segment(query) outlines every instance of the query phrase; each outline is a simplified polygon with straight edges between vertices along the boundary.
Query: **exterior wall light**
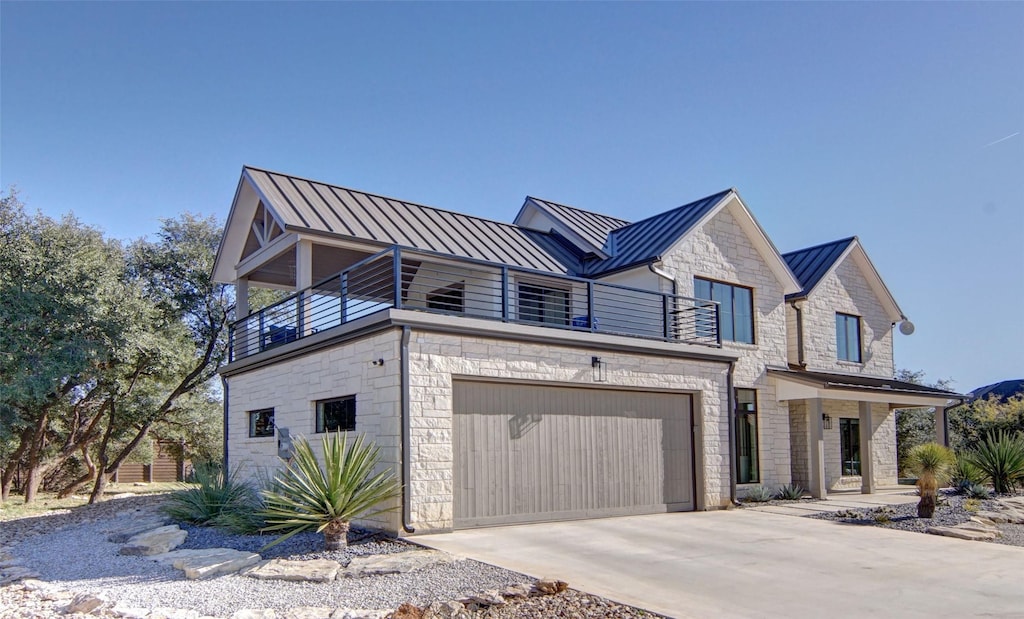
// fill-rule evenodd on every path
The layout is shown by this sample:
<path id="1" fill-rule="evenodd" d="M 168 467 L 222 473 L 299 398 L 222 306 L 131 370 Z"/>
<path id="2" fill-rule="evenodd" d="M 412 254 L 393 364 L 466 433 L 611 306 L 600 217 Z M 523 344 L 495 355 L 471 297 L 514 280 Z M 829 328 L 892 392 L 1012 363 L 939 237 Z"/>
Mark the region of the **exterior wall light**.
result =
<path id="1" fill-rule="evenodd" d="M 592 356 L 592 362 L 593 378 L 594 382 L 604 382 L 607 380 L 606 371 L 606 363 L 602 361 L 600 357 L 596 356 Z"/>
<path id="2" fill-rule="evenodd" d="M 822 418 L 823 420 L 823 428 L 827 430 L 832 430 L 832 419 L 828 414 L 823 414 Z"/>

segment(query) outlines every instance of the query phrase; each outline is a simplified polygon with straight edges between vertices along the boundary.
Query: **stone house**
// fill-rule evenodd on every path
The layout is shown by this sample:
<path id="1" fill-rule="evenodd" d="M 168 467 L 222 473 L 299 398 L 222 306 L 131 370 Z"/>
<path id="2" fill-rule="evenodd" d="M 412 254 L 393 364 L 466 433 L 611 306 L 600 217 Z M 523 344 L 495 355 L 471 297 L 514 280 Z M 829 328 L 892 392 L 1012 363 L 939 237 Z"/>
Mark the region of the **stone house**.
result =
<path id="1" fill-rule="evenodd" d="M 246 166 L 228 218 L 213 274 L 217 281 L 235 284 L 238 296 L 229 363 L 224 366 L 226 459 L 249 475 L 282 466 L 294 438 L 339 430 L 364 433 L 382 448 L 383 463 L 399 472 L 404 489 L 399 508 L 372 523 L 392 531 L 431 532 L 495 524 L 722 508 L 756 483 L 772 487 L 797 482 L 816 496 L 851 487 L 866 492 L 897 483 L 894 408 L 912 406 L 944 407 L 959 395 L 893 380 L 893 327 L 913 330 L 855 237 L 781 255 L 735 190 L 727 190 L 635 223 L 528 196 L 511 225 Z M 250 308 L 248 291 L 255 286 L 293 293 L 270 307 Z"/>

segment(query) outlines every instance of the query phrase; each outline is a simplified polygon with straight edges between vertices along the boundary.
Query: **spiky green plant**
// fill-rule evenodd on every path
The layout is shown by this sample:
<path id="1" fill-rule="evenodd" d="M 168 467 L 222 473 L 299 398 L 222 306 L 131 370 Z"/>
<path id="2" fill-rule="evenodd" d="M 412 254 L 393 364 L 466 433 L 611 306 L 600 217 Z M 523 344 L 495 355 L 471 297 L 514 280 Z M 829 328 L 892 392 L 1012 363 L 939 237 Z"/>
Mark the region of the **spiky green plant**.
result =
<path id="1" fill-rule="evenodd" d="M 907 454 L 907 469 L 918 476 L 917 486 L 920 492 L 920 499 L 917 510 L 920 518 L 930 518 L 934 515 L 937 491 L 941 483 L 945 483 L 956 460 L 955 455 L 946 447 L 933 442 L 916 446 Z"/>
<path id="2" fill-rule="evenodd" d="M 803 488 L 796 484 L 789 484 L 781 486 L 776 496 L 777 499 L 786 500 L 797 500 L 801 498 L 805 492 Z"/>
<path id="3" fill-rule="evenodd" d="M 996 493 L 1007 493 L 1012 491 L 1020 485 L 1024 485 L 1024 434 L 1019 433 L 1013 434 L 1002 430 L 991 434 L 966 455 L 967 460 L 984 472 L 991 482 Z"/>
<path id="4" fill-rule="evenodd" d="M 967 493 L 971 487 L 984 483 L 987 479 L 986 474 L 969 460 L 966 453 L 958 453 L 956 457 L 956 462 L 951 470 L 949 481 L 952 487 L 961 493 Z"/>
<path id="5" fill-rule="evenodd" d="M 743 501 L 748 502 L 765 502 L 769 501 L 773 498 L 774 494 L 772 490 L 762 485 L 756 485 L 747 489 L 743 497 Z"/>
<path id="6" fill-rule="evenodd" d="M 395 506 L 377 507 L 400 495 L 401 487 L 390 469 L 372 475 L 380 457 L 380 449 L 372 443 L 365 444 L 362 434 L 349 446 L 346 435 L 339 432 L 324 437 L 322 442 L 324 466 L 322 468 L 308 441 L 302 437 L 295 439 L 293 457 L 286 468 L 276 475 L 274 484 L 262 491 L 265 506 L 261 513 L 267 522 L 264 531 L 283 531 L 283 535 L 265 547 L 269 547 L 281 542 L 300 532 L 315 531 L 323 534 L 326 550 L 343 549 L 347 544 L 347 534 L 352 519 L 371 516 L 395 509 Z"/>
<path id="7" fill-rule="evenodd" d="M 249 484 L 239 481 L 239 468 L 226 475 L 220 467 L 202 466 L 195 469 L 193 476 L 194 484 L 185 485 L 179 490 L 172 493 L 163 509 L 165 513 L 175 520 L 205 526 L 221 527 L 235 533 L 251 533 L 259 530 L 263 521 L 256 515 L 261 504 L 258 492 Z"/>

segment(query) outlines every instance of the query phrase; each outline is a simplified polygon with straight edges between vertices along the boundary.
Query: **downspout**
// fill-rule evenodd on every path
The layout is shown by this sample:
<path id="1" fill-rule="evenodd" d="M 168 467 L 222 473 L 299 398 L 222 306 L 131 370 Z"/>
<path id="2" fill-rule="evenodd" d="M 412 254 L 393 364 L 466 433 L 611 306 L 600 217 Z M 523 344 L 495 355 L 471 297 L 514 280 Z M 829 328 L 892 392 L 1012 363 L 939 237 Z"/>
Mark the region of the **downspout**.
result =
<path id="1" fill-rule="evenodd" d="M 230 473 L 229 462 L 229 385 L 226 377 L 221 376 L 223 395 L 223 470 L 225 476 Z"/>
<path id="2" fill-rule="evenodd" d="M 735 464 L 735 420 L 734 422 L 735 410 L 734 379 L 735 361 L 730 361 L 727 376 L 727 389 L 728 393 L 727 397 L 728 441 L 729 447 L 728 452 L 730 487 L 730 500 L 733 505 L 740 505 L 737 496 L 737 488 Z"/>
<path id="3" fill-rule="evenodd" d="M 649 271 L 671 282 L 672 286 L 672 294 L 677 295 L 677 287 L 675 278 L 669 273 L 656 266 L 654 262 L 648 263 Z"/>
<path id="4" fill-rule="evenodd" d="M 409 454 L 411 438 L 411 430 L 409 420 L 410 399 L 409 390 L 409 358 L 408 347 L 411 335 L 411 328 L 403 325 L 402 330 L 400 357 L 400 387 L 401 391 L 400 414 L 400 420 L 402 435 L 401 451 L 402 467 L 402 527 L 406 533 L 415 533 L 415 529 L 411 524 L 411 500 L 410 493 L 411 463 Z"/>
<path id="5" fill-rule="evenodd" d="M 793 308 L 795 312 L 796 322 L 798 358 L 798 365 L 803 368 L 806 367 L 804 349 L 803 323 L 802 310 L 797 301 L 792 301 L 790 304 Z"/>

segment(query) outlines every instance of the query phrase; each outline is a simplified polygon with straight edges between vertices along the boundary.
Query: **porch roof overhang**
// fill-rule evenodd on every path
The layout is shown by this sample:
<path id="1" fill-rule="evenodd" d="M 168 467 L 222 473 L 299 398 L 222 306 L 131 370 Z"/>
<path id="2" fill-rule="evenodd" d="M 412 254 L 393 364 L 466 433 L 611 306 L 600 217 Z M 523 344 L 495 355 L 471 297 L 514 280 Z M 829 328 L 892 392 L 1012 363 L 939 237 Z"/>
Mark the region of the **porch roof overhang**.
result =
<path id="1" fill-rule="evenodd" d="M 824 399 L 886 403 L 892 408 L 919 407 L 945 407 L 963 402 L 967 397 L 957 393 L 887 378 L 819 372 L 788 368 L 768 368 L 768 374 L 773 378 L 776 385 L 776 394 L 779 401 L 810 399 L 820 398 Z"/>

